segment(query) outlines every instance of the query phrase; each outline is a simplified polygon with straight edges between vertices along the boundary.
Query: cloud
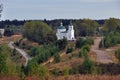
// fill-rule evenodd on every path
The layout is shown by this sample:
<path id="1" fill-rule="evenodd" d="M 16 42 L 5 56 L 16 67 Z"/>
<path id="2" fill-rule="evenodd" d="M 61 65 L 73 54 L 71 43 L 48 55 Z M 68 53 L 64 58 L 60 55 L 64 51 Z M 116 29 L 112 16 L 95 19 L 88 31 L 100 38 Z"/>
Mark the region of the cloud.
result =
<path id="1" fill-rule="evenodd" d="M 82 2 L 118 2 L 120 0 L 79 0 Z"/>

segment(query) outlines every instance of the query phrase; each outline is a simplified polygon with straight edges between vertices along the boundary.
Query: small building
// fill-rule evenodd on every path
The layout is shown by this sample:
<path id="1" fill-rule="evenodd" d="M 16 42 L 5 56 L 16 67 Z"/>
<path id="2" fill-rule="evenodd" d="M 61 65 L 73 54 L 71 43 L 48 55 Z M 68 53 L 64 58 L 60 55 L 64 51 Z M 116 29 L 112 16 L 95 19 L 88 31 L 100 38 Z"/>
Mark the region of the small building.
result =
<path id="1" fill-rule="evenodd" d="M 3 36 L 4 36 L 5 29 L 0 28 L 0 35 Z"/>
<path id="2" fill-rule="evenodd" d="M 68 40 L 75 40 L 74 32 L 74 28 L 72 24 L 68 25 L 68 31 L 65 27 L 65 25 L 64 27 L 62 22 L 60 26 L 58 26 L 56 34 L 58 40 L 61 39 L 66 38 Z"/>

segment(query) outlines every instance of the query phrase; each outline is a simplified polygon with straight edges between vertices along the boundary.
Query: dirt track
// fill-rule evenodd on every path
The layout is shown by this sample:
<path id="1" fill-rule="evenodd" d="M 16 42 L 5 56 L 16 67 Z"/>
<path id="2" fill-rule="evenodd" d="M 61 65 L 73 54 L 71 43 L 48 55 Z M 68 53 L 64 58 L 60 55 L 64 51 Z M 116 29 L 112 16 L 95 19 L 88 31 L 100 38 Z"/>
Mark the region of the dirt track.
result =
<path id="1" fill-rule="evenodd" d="M 113 62 L 110 55 L 105 51 L 104 50 L 100 50 L 99 48 L 99 44 L 102 38 L 101 37 L 97 37 L 94 41 L 94 45 L 92 47 L 92 52 L 93 50 L 96 54 L 96 62 L 105 63 L 113 63 Z"/>

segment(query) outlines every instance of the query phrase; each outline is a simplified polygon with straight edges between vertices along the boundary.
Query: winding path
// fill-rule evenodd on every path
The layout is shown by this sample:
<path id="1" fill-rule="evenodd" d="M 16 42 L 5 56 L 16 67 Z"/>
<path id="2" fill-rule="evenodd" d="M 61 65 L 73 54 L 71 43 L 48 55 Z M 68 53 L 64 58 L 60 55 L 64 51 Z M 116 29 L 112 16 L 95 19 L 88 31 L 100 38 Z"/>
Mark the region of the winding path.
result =
<path id="1" fill-rule="evenodd" d="M 105 63 L 113 63 L 111 56 L 105 51 L 104 50 L 100 50 L 99 48 L 99 44 L 102 38 L 101 37 L 97 37 L 94 41 L 94 45 L 93 45 L 91 50 L 96 53 L 96 62 Z"/>
<path id="2" fill-rule="evenodd" d="M 32 60 L 31 59 L 27 53 L 23 50 L 19 48 L 13 46 L 14 42 L 10 41 L 8 44 L 8 46 L 12 49 L 16 49 L 26 60 L 25 64 L 24 65 L 26 66 L 28 62 L 28 60 Z"/>

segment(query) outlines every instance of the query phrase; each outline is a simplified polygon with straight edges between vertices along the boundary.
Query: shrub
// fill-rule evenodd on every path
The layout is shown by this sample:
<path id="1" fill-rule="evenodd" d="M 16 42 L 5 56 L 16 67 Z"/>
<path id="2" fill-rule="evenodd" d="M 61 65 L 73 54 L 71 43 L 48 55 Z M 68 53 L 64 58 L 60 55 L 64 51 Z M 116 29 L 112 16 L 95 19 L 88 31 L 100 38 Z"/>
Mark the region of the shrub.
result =
<path id="1" fill-rule="evenodd" d="M 73 67 L 69 70 L 69 74 L 78 74 L 79 72 L 79 67 L 78 66 L 76 67 L 77 66 Z"/>
<path id="2" fill-rule="evenodd" d="M 42 77 L 48 77 L 49 75 L 49 71 L 46 66 L 40 65 L 39 70 L 39 76 Z"/>
<path id="3" fill-rule="evenodd" d="M 84 38 L 79 38 L 76 42 L 76 48 L 81 48 L 85 45 L 90 45 L 94 44 L 94 40 L 92 38 L 88 38 L 82 39 Z"/>
<path id="4" fill-rule="evenodd" d="M 83 55 L 83 50 L 81 49 L 80 48 L 79 55 L 77 56 L 82 57 Z"/>
<path id="5" fill-rule="evenodd" d="M 59 74 L 59 70 L 55 68 L 56 69 L 54 69 L 51 71 L 53 75 L 58 76 Z"/>
<path id="6" fill-rule="evenodd" d="M 81 48 L 82 47 L 84 43 L 84 39 L 82 38 L 78 38 L 80 39 L 76 40 L 76 48 Z"/>
<path id="7" fill-rule="evenodd" d="M 66 53 L 71 53 L 73 50 L 72 46 L 71 48 L 68 47 L 66 51 Z"/>
<path id="8" fill-rule="evenodd" d="M 93 61 L 92 63 L 91 59 L 90 61 L 89 58 L 85 58 L 85 59 L 82 65 L 83 67 L 83 73 L 87 74 L 85 73 L 90 74 L 97 74 L 99 70 L 95 65 Z"/>
<path id="9" fill-rule="evenodd" d="M 87 58 L 88 57 L 88 53 L 90 50 L 90 49 L 89 45 L 86 45 L 82 47 L 79 52 L 79 57 L 85 56 L 83 57 Z"/>
<path id="10" fill-rule="evenodd" d="M 89 45 L 87 44 L 92 45 L 94 44 L 94 40 L 91 38 L 86 38 L 85 43 L 83 43 Z"/>
<path id="11" fill-rule="evenodd" d="M 110 33 L 103 38 L 105 39 L 102 39 L 99 45 L 99 48 L 104 48 L 105 47 L 106 48 L 117 45 L 118 44 L 120 44 L 120 33 L 118 32 L 112 32 Z"/>
<path id="12" fill-rule="evenodd" d="M 120 49 L 117 49 L 115 52 L 116 59 L 117 58 L 120 62 Z"/>
<path id="13" fill-rule="evenodd" d="M 63 69 L 63 74 L 64 76 L 68 76 L 69 74 L 69 70 L 70 69 L 67 68 Z"/>
<path id="14" fill-rule="evenodd" d="M 66 48 L 67 43 L 67 39 L 65 38 L 60 40 L 57 40 L 55 43 L 59 50 L 62 50 Z"/>
<path id="15" fill-rule="evenodd" d="M 57 53 L 54 55 L 54 59 L 55 63 L 61 62 L 60 61 L 61 59 L 59 53 Z"/>
<path id="16" fill-rule="evenodd" d="M 88 51 L 89 53 L 90 49 L 90 46 L 89 45 L 85 45 L 81 48 Z"/>

